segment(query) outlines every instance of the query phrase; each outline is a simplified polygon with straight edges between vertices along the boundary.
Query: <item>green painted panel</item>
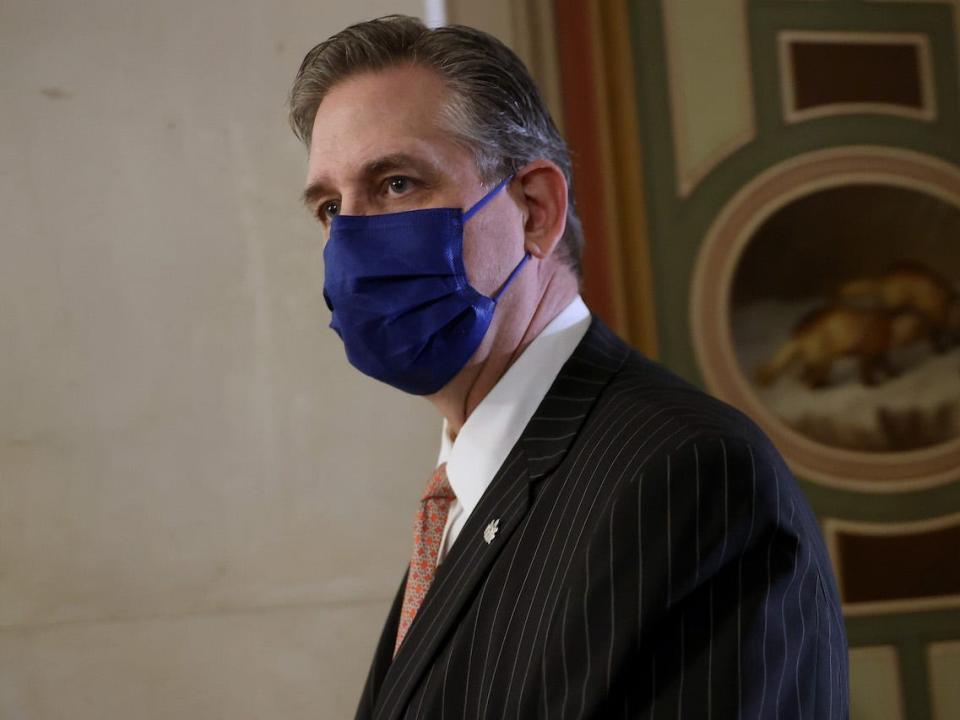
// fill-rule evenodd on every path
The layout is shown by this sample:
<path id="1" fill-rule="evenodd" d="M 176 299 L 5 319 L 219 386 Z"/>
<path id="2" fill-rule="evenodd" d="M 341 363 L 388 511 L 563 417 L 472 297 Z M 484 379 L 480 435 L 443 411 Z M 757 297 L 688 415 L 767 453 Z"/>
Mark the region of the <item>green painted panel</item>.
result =
<path id="1" fill-rule="evenodd" d="M 850 654 L 850 696 L 851 718 L 855 720 L 901 720 L 903 716 L 901 711 L 902 701 L 896 650 L 888 646 L 872 646 L 867 648 L 853 649 Z"/>
<path id="2" fill-rule="evenodd" d="M 629 1 L 641 139 L 644 157 L 657 319 L 662 362 L 694 383 L 704 384 L 695 360 L 689 325 L 689 289 L 694 261 L 703 238 L 721 209 L 744 184 L 764 170 L 797 154 L 838 146 L 877 145 L 914 150 L 960 164 L 960 100 L 951 6 L 929 4 L 811 2 L 807 0 L 756 1 L 750 4 L 750 31 L 758 137 L 720 163 L 687 199 L 677 195 L 660 2 Z M 862 30 L 883 32 L 904 31 L 925 33 L 930 39 L 939 112 L 938 121 L 931 123 L 896 117 L 873 115 L 852 115 L 824 118 L 788 126 L 782 120 L 775 34 L 782 29 Z M 960 510 L 960 488 L 947 486 L 916 493 L 873 495 L 828 489 L 810 482 L 802 483 L 819 513 L 866 519 L 901 518 L 920 519 L 929 515 Z"/>
<path id="3" fill-rule="evenodd" d="M 802 489 L 820 515 L 872 522 L 916 521 L 940 516 L 960 510 L 960 484 L 954 483 L 927 490 L 903 493 L 873 494 L 829 488 L 815 482 L 799 478 Z"/>
<path id="4" fill-rule="evenodd" d="M 952 6 L 940 3 L 860 2 L 856 0 L 752 0 L 748 5 L 757 138 L 723 160 L 686 198 L 678 197 L 662 28 L 661 1 L 629 0 L 634 69 L 643 156 L 661 361 L 680 374 L 703 387 L 690 336 L 688 294 L 694 261 L 703 238 L 722 208 L 743 185 L 763 171 L 798 154 L 839 146 L 876 145 L 912 150 L 960 164 L 960 82 Z M 828 117 L 787 126 L 782 117 L 776 34 L 787 29 L 924 33 L 930 39 L 938 117 L 934 122 L 867 114 Z M 906 717 L 912 720 L 931 719 L 926 648 L 931 641 L 960 638 L 960 611 L 940 611 L 848 618 L 848 637 L 852 647 L 887 644 L 894 646 L 899 658 Z M 918 520 L 960 510 L 960 483 L 923 491 L 882 495 L 835 490 L 798 478 L 818 514 L 875 522 Z"/>
<path id="5" fill-rule="evenodd" d="M 960 614 L 955 609 L 929 612 L 901 613 L 863 617 L 846 618 L 846 625 L 848 640 L 851 648 L 874 645 L 893 645 L 899 655 L 901 680 L 904 692 L 905 717 L 911 720 L 926 720 L 931 717 L 927 657 L 929 644 L 939 641 L 960 639 Z"/>
<path id="6" fill-rule="evenodd" d="M 686 377 L 702 384 L 689 337 L 687 290 L 697 247 L 720 209 L 745 182 L 770 166 L 800 153 L 837 146 L 871 144 L 910 149 L 960 163 L 960 120 L 951 7 L 943 5 L 890 5 L 874 6 L 803 2 L 754 3 L 750 17 L 754 83 L 759 137 L 721 163 L 685 202 L 676 193 L 674 157 L 659 3 L 634 1 L 630 2 L 638 105 L 651 213 L 650 222 L 662 360 Z M 930 37 L 940 115 L 934 123 L 885 116 L 857 115 L 824 118 L 787 127 L 781 117 L 775 33 L 781 29 L 819 29 L 923 32 Z"/>
<path id="7" fill-rule="evenodd" d="M 960 718 L 960 642 L 938 644 L 931 646 L 929 651 L 932 703 L 935 710 L 934 717 L 938 720 L 947 720 L 951 718 Z"/>

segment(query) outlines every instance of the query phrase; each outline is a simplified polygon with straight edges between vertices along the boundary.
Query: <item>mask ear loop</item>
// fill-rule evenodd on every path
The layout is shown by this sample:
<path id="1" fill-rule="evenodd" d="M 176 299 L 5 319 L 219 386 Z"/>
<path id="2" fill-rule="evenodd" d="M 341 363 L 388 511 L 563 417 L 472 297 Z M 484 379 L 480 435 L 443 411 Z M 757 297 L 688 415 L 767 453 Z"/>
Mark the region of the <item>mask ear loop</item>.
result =
<path id="1" fill-rule="evenodd" d="M 527 252 L 512 272 L 506 281 L 500 289 L 491 299 L 496 303 L 501 295 L 504 293 L 519 273 L 530 258 L 531 254 Z"/>
<path id="2" fill-rule="evenodd" d="M 496 196 L 497 193 L 513 179 L 513 173 L 505 178 L 496 186 L 482 198 L 464 213 L 463 218 L 464 222 L 468 221 L 476 213 L 485 205 Z"/>
<path id="3" fill-rule="evenodd" d="M 463 219 L 464 223 L 479 211 L 485 205 L 496 196 L 499 191 L 504 187 L 513 179 L 514 175 L 510 174 L 482 198 L 463 214 Z M 528 251 L 511 273 L 500 289 L 491 299 L 496 303 L 499 298 L 507 289 L 529 259 L 531 255 Z"/>

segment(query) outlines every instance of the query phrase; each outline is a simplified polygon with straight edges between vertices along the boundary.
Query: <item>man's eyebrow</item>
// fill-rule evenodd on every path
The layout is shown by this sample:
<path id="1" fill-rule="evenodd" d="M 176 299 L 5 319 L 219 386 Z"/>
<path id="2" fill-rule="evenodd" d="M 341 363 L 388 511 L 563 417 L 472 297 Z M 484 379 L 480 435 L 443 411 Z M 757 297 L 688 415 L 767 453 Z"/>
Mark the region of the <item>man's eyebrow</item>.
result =
<path id="1" fill-rule="evenodd" d="M 394 153 L 374 160 L 366 164 L 361 172 L 366 177 L 379 175 L 388 172 L 411 168 L 425 175 L 432 177 L 438 174 L 438 170 L 430 161 L 405 153 Z"/>
<path id="2" fill-rule="evenodd" d="M 321 197 L 334 194 L 323 181 L 318 180 L 309 184 L 303 192 L 301 196 L 301 200 L 306 207 L 311 208 L 317 201 Z"/>
<path id="3" fill-rule="evenodd" d="M 365 164 L 361 170 L 361 176 L 366 180 L 388 172 L 410 169 L 417 171 L 421 176 L 421 180 L 427 184 L 435 183 L 440 173 L 439 169 L 431 162 L 406 153 L 393 153 L 373 160 Z M 322 180 L 318 180 L 311 183 L 304 191 L 301 198 L 303 203 L 309 208 L 322 196 L 337 194 Z"/>

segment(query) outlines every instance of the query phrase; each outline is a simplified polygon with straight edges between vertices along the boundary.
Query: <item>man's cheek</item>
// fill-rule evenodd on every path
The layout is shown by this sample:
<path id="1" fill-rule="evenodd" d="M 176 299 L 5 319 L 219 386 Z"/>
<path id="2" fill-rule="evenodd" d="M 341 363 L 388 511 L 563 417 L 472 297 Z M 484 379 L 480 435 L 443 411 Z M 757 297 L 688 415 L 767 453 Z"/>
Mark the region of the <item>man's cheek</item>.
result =
<path id="1" fill-rule="evenodd" d="M 473 288 L 488 297 L 493 295 L 506 279 L 513 266 L 517 251 L 512 248 L 515 242 L 522 242 L 512 237 L 510 229 L 497 222 L 478 222 L 480 218 L 473 218 L 465 229 L 463 256 L 468 280 Z"/>
<path id="2" fill-rule="evenodd" d="M 468 282 L 472 287 L 483 294 L 487 294 L 487 283 L 489 279 L 488 267 L 490 259 L 481 236 L 476 230 L 483 229 L 478 222 L 478 227 L 467 226 L 464 235 L 463 260 Z"/>

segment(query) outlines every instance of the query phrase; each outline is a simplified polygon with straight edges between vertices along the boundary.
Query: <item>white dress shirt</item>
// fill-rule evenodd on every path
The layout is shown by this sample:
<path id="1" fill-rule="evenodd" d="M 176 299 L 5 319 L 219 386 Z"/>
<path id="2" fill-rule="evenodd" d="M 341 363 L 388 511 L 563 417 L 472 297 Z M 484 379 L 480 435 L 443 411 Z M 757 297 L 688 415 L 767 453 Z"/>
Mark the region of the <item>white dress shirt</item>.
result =
<path id="1" fill-rule="evenodd" d="M 455 439 L 451 442 L 447 421 L 444 419 L 438 465 L 446 461 L 448 479 L 457 498 L 450 505 L 438 556 L 438 565 L 455 540 L 486 489 L 518 440 L 564 364 L 586 333 L 592 317 L 580 295 L 555 317 L 529 345 L 469 416 Z"/>

